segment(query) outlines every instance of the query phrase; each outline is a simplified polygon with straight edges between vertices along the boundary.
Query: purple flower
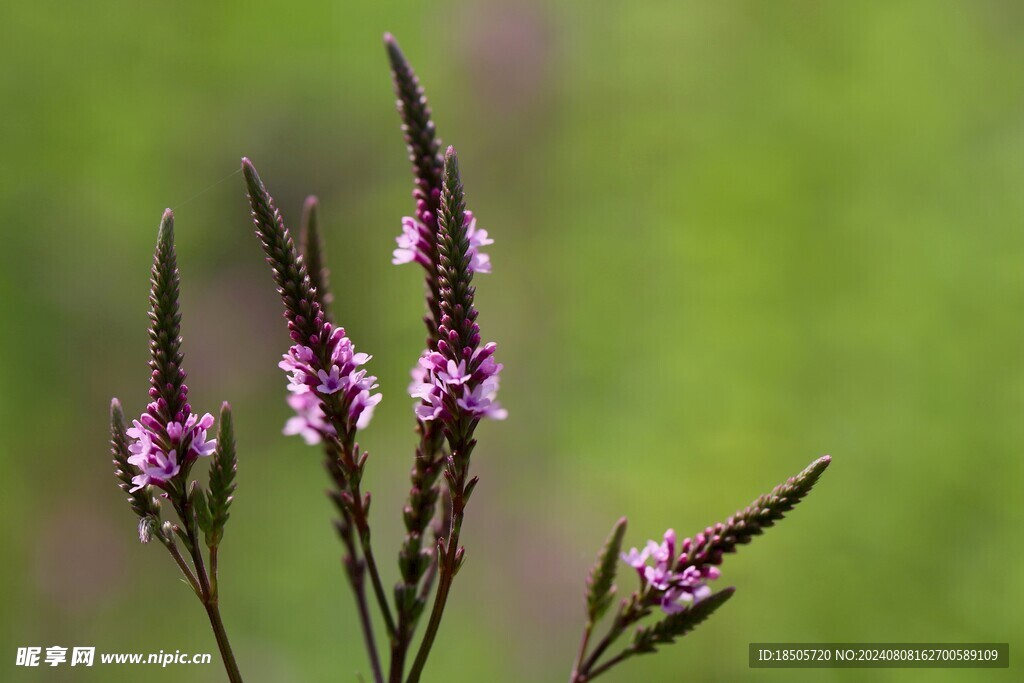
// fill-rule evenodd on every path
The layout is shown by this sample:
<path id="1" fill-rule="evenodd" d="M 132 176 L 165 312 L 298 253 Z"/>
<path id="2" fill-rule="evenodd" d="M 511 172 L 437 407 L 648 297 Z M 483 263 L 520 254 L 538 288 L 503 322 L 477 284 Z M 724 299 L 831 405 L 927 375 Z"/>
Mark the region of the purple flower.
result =
<path id="1" fill-rule="evenodd" d="M 497 345 L 492 342 L 475 350 L 468 363 L 465 359 L 457 362 L 436 351 L 424 351 L 417 366 L 412 372 L 413 381 L 409 387 L 410 396 L 421 400 L 415 409 L 418 419 L 428 421 L 438 419 L 448 422 L 457 412 L 475 418 L 506 419 L 507 413 L 496 400 L 499 383 L 499 374 L 503 367 L 492 358 Z"/>
<path id="2" fill-rule="evenodd" d="M 176 453 L 173 449 L 165 455 L 162 451 L 153 450 L 146 459 L 129 459 L 129 462 L 141 470 L 141 474 L 133 476 L 132 482 L 135 486 L 128 492 L 135 492 L 149 485 L 163 486 L 180 472 L 180 466 L 177 460 Z"/>
<path id="3" fill-rule="evenodd" d="M 332 425 L 327 421 L 319 399 L 311 392 L 307 391 L 299 393 L 292 393 L 286 398 L 289 404 L 297 414 L 286 422 L 283 431 L 284 435 L 300 435 L 308 445 L 314 445 L 319 443 L 327 436 L 334 436 L 336 433 Z"/>
<path id="4" fill-rule="evenodd" d="M 327 373 L 323 370 L 319 370 L 317 374 L 320 380 L 320 384 L 316 387 L 318 392 L 329 395 L 340 391 L 343 387 L 343 382 L 340 373 L 340 368 L 336 365 L 332 365 L 330 373 Z"/>
<path id="5" fill-rule="evenodd" d="M 212 414 L 206 413 L 200 418 L 195 414 L 190 414 L 183 425 L 176 423 L 171 424 L 180 427 L 182 436 L 188 435 L 189 439 L 188 452 L 190 460 L 200 456 L 204 457 L 210 455 L 215 451 L 217 443 L 215 439 L 207 440 L 207 431 L 213 426 L 214 420 Z M 177 441 L 180 449 L 184 445 L 180 437 Z M 169 431 L 171 425 L 167 425 Z"/>
<path id="6" fill-rule="evenodd" d="M 189 464 L 198 458 L 211 455 L 216 449 L 216 439 L 207 439 L 207 432 L 212 426 L 215 420 L 209 412 L 200 417 L 192 412 L 183 420 L 176 420 L 163 424 L 153 415 L 158 412 L 159 402 L 149 404 L 146 412 L 138 419 L 133 421 L 133 427 L 126 430 L 126 435 L 132 440 L 129 446 L 130 455 L 128 462 L 138 468 L 141 473 L 133 478 L 133 492 L 149 485 L 162 486 L 178 474 L 182 465 Z M 180 463 L 178 456 L 181 452 L 186 454 Z"/>
<path id="7" fill-rule="evenodd" d="M 350 419 L 354 420 L 357 429 L 362 429 L 366 427 L 372 419 L 376 405 L 382 400 L 382 394 L 371 394 L 369 389 L 364 389 L 359 391 L 351 401 L 349 412 Z M 376 388 L 376 383 L 372 388 Z"/>
<path id="8" fill-rule="evenodd" d="M 623 553 L 621 556 L 624 561 L 635 569 L 642 570 L 650 554 L 650 550 L 646 548 L 640 552 L 634 547 L 627 553 Z"/>
<path id="9" fill-rule="evenodd" d="M 126 435 L 134 441 L 129 444 L 129 463 L 140 470 L 140 474 L 133 477 L 132 482 L 135 486 L 129 492 L 135 492 L 151 484 L 161 486 L 179 473 L 180 467 L 174 450 L 167 451 L 159 436 L 145 426 L 138 420 L 133 420 L 133 427 L 126 430 Z"/>
<path id="10" fill-rule="evenodd" d="M 473 376 L 467 372 L 465 359 L 457 363 L 452 360 L 447 360 L 443 370 L 440 370 L 437 374 L 439 379 L 449 386 L 456 386 L 464 384 Z"/>
<path id="11" fill-rule="evenodd" d="M 358 368 L 373 358 L 369 354 L 356 352 L 344 329 L 325 323 L 328 334 L 326 353 L 330 365 L 326 368 L 321 367 L 316 353 L 311 347 L 301 344 L 293 345 L 278 364 L 289 376 L 289 404 L 296 412 L 295 417 L 289 419 L 284 428 L 285 435 L 300 435 L 310 444 L 318 443 L 326 435 L 335 435 L 335 429 L 327 423 L 320 397 L 339 394 L 344 405 L 348 405 L 348 418 L 358 430 L 367 426 L 372 418 L 374 407 L 381 401 L 381 395 L 370 393 L 378 387 L 375 377 Z"/>
<path id="12" fill-rule="evenodd" d="M 431 268 L 430 250 L 435 238 L 436 222 L 425 206 L 418 209 L 418 217 L 402 217 L 402 232 L 396 239 L 397 247 L 393 252 L 392 263 L 397 265 L 416 262 L 427 268 Z M 478 273 L 491 273 L 491 264 L 489 255 L 478 251 L 483 247 L 493 244 L 494 240 L 489 238 L 487 231 L 476 227 L 476 219 L 471 211 L 464 211 L 464 217 L 469 247 L 468 251 L 470 258 L 469 270 Z"/>
<path id="13" fill-rule="evenodd" d="M 457 404 L 468 414 L 476 417 L 500 420 L 506 419 L 508 414 L 496 400 L 499 383 L 499 379 L 496 375 L 485 380 L 472 389 L 468 386 L 464 387 L 462 397 L 457 400 Z"/>
<path id="14" fill-rule="evenodd" d="M 467 224 L 467 237 L 469 241 L 470 270 L 479 273 L 491 273 L 491 265 L 489 255 L 479 252 L 479 247 L 487 246 L 494 243 L 494 239 L 489 239 L 487 231 L 476 227 L 476 220 L 471 211 L 465 211 L 465 220 Z"/>
<path id="15" fill-rule="evenodd" d="M 393 252 L 392 264 L 398 265 L 415 261 L 428 268 L 432 265 L 429 258 L 430 242 L 432 236 L 431 229 L 418 219 L 411 217 L 402 217 L 402 234 L 396 238 L 397 247 Z"/>
<path id="16" fill-rule="evenodd" d="M 683 560 L 692 542 L 687 538 L 682 545 L 682 553 L 676 556 L 677 539 L 674 530 L 670 529 L 665 532 L 662 543 L 650 541 L 642 551 L 632 548 L 629 552 L 621 555 L 622 559 L 636 570 L 642 582 L 660 594 L 659 602 L 662 609 L 669 614 L 678 612 L 686 607 L 711 595 L 711 590 L 705 582 L 719 578 L 720 572 L 716 567 L 708 565 L 689 566 L 681 571 L 674 570 Z M 654 566 L 648 564 L 648 560 L 654 560 Z"/>

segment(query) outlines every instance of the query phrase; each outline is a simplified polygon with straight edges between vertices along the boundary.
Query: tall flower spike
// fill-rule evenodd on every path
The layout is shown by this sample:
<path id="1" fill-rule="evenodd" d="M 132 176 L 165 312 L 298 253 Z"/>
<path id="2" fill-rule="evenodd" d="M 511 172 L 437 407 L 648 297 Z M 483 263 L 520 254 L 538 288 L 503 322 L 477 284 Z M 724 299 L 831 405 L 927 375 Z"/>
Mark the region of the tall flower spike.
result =
<path id="1" fill-rule="evenodd" d="M 674 530 L 668 529 L 661 543 L 650 541 L 642 551 L 635 548 L 621 555 L 622 560 L 635 569 L 640 579 L 640 588 L 621 604 L 609 631 L 588 656 L 587 652 L 592 623 L 587 624 L 570 683 L 586 683 L 632 655 L 655 651 L 657 645 L 670 643 L 696 626 L 731 597 L 733 589 L 729 587 L 713 594 L 707 583 L 719 577 L 723 553 L 735 551 L 738 545 L 747 542 L 780 519 L 807 495 L 832 460 L 826 455 L 816 460 L 801 472 L 728 519 L 678 543 Z M 630 627 L 652 613 L 656 605 L 668 615 L 652 626 L 639 628 L 630 647 L 601 664 L 597 664 L 606 651 Z"/>
<path id="2" fill-rule="evenodd" d="M 469 435 L 479 418 L 503 419 L 508 415 L 496 401 L 501 365 L 494 360 L 495 344 L 489 343 L 482 346 L 474 300 L 472 259 L 464 197 L 455 150 L 449 146 L 445 160 L 445 178 L 439 214 L 438 245 L 438 277 L 441 315 L 436 350 L 423 353 L 418 376 L 410 389 L 411 395 L 421 401 L 416 407 L 417 416 L 424 421 L 439 420 L 449 425 L 466 420 L 462 427 Z M 454 454 L 458 438 L 448 437 Z M 468 450 L 461 455 L 468 458 Z"/>
<path id="3" fill-rule="evenodd" d="M 772 526 L 799 503 L 810 491 L 831 462 L 831 456 L 825 455 L 813 462 L 799 474 L 774 488 L 771 492 L 760 497 L 744 509 L 738 511 L 724 522 L 707 528 L 690 539 L 685 539 L 682 545 L 683 554 L 677 564 L 676 571 L 682 571 L 689 567 L 721 564 L 723 553 L 735 552 L 738 545 L 749 543 L 753 537 L 762 534 L 764 529 Z"/>
<path id="4" fill-rule="evenodd" d="M 368 423 L 381 396 L 370 392 L 377 388 L 376 379 L 359 368 L 371 358 L 368 354 L 356 352 L 344 329 L 333 325 L 326 318 L 321 298 L 281 216 L 254 167 L 247 158 L 242 163 L 256 232 L 261 241 L 285 307 L 285 314 L 293 344 L 279 366 L 290 375 L 289 391 L 300 398 L 292 404 L 301 423 L 296 425 L 294 419 L 287 424 L 285 432 L 305 435 L 308 442 L 335 435 L 347 443 L 354 438 L 355 431 Z M 342 454 L 348 456 L 351 449 L 346 446 Z M 325 428 L 317 430 L 316 425 L 321 423 Z"/>
<path id="5" fill-rule="evenodd" d="M 392 262 L 398 264 L 416 262 L 425 268 L 426 274 L 428 316 L 424 319 L 428 329 L 427 347 L 432 347 L 436 341 L 441 314 L 439 285 L 436 272 L 438 219 L 444 175 L 444 160 L 440 153 L 441 147 L 424 91 L 393 36 L 386 34 L 384 38 L 391 68 L 398 110 L 403 122 L 402 128 L 413 169 L 414 185 L 415 215 L 402 218 L 402 231 L 396 241 Z M 493 243 L 485 230 L 476 228 L 476 220 L 470 212 L 465 217 L 470 245 L 470 268 L 477 272 L 490 272 L 490 257 L 479 249 Z"/>
<path id="6" fill-rule="evenodd" d="M 182 421 L 188 416 L 187 390 L 182 362 L 179 301 L 180 281 L 174 244 L 174 215 L 168 208 L 162 216 L 152 270 L 150 301 L 150 326 L 149 331 L 151 358 L 150 367 L 152 371 L 150 395 L 156 406 L 150 411 L 154 418 L 168 422 L 173 420 Z"/>
<path id="7" fill-rule="evenodd" d="M 417 261 L 425 268 L 426 300 L 429 313 L 424 321 L 428 329 L 427 347 L 431 347 L 436 342 L 437 326 L 440 320 L 439 296 L 436 271 L 436 238 L 438 205 L 440 199 L 444 164 L 430 108 L 424 90 L 393 36 L 386 32 L 384 40 L 388 55 L 402 128 L 414 176 L 413 196 L 416 207 L 414 216 L 402 219 L 402 231 L 393 260 L 396 264 Z"/>
<path id="8" fill-rule="evenodd" d="M 210 528 L 206 535 L 207 546 L 216 546 L 222 538 L 224 528 L 229 517 L 229 510 L 236 486 L 237 460 L 232 416 L 230 405 L 224 401 L 221 409 L 217 445 L 211 464 L 209 476 L 209 490 L 207 496 L 210 514 Z"/>
<path id="9" fill-rule="evenodd" d="M 139 517 L 139 539 L 147 544 L 155 535 L 170 554 L 207 613 L 231 683 L 241 683 L 241 677 L 230 646 L 219 609 L 217 543 L 223 530 L 234 486 L 235 453 L 229 414 L 225 410 L 221 427 L 222 443 L 207 437 L 215 419 L 208 413 L 201 416 L 191 411 L 182 363 L 179 300 L 180 285 L 175 252 L 173 214 L 168 208 L 161 218 L 151 277 L 149 342 L 150 352 L 150 399 L 146 411 L 126 429 L 120 403 L 114 398 L 111 407 L 111 444 L 121 488 L 129 493 L 133 510 Z M 197 459 L 217 453 L 211 475 L 211 492 L 207 494 L 187 475 Z M 159 487 L 177 515 L 177 524 L 169 520 L 160 525 L 158 501 L 151 496 L 150 486 Z M 210 563 L 205 562 L 198 538 L 199 530 L 205 531 Z M 191 560 L 191 566 L 178 547 L 179 539 Z"/>
<path id="10" fill-rule="evenodd" d="M 449 146 L 445 156 L 444 179 L 439 214 L 437 267 L 441 316 L 436 347 L 421 358 L 422 380 L 411 387 L 411 394 L 422 401 L 415 410 L 422 421 L 441 420 L 450 450 L 444 473 L 451 497 L 451 522 L 447 537 L 439 545 L 438 586 L 429 621 L 406 683 L 418 683 L 437 633 L 452 583 L 465 558 L 465 549 L 458 544 L 465 508 L 478 480 L 469 476 L 470 459 L 476 444 L 473 434 L 480 419 L 486 417 L 501 419 L 507 415 L 495 401 L 502 366 L 494 361 L 495 343 L 488 343 L 482 347 L 474 301 L 473 274 L 464 195 L 456 152 Z"/>
<path id="11" fill-rule="evenodd" d="M 253 219 L 257 234 L 261 241 L 285 307 L 285 317 L 288 322 L 290 336 L 295 343 L 321 348 L 327 344 L 329 332 L 325 328 L 323 306 L 303 261 L 299 256 L 289 231 L 285 226 L 281 216 L 252 163 L 244 157 L 242 163 Z"/>
<path id="12" fill-rule="evenodd" d="M 201 417 L 192 413 L 188 400 L 181 348 L 179 298 L 180 285 L 174 245 L 173 213 L 168 208 L 163 215 L 158 234 L 151 279 L 150 310 L 151 400 L 145 413 L 124 433 L 134 441 L 128 447 L 131 454 L 127 461 L 140 472 L 132 479 L 135 491 L 150 485 L 168 488 L 175 482 L 184 482 L 192 465 L 198 457 L 211 455 L 217 442 L 207 439 L 207 431 L 213 424 L 213 417 L 207 413 Z"/>
<path id="13" fill-rule="evenodd" d="M 368 354 L 356 352 L 344 329 L 333 325 L 327 318 L 321 298 L 278 210 L 251 162 L 243 157 L 242 164 L 254 223 L 283 302 L 293 344 L 279 365 L 289 376 L 290 402 L 298 415 L 286 425 L 286 433 L 301 434 L 310 444 L 324 439 L 328 467 L 337 488 L 329 494 L 338 503 L 342 517 L 341 532 L 348 551 L 345 561 L 357 600 L 362 605 L 365 598 L 361 566 L 368 574 L 390 637 L 396 632 L 370 542 L 370 528 L 367 515 L 371 496 L 362 492 L 360 482 L 368 454 L 361 451 L 355 440 L 356 431 L 367 424 L 381 396 L 370 392 L 377 388 L 376 378 L 360 368 L 371 358 Z M 379 663 L 374 642 L 372 623 L 365 609 L 360 609 L 360 616 L 375 676 L 379 680 Z M 357 538 L 363 554 L 362 562 L 355 555 Z"/>
<path id="14" fill-rule="evenodd" d="M 317 197 L 311 195 L 305 200 L 302 218 L 299 249 L 305 263 L 312 284 L 319 296 L 320 303 L 326 316 L 330 304 L 333 298 L 329 289 L 329 271 L 325 265 L 323 240 L 319 228 L 319 203 Z"/>
<path id="15" fill-rule="evenodd" d="M 440 143 L 424 91 L 393 36 L 389 33 L 384 36 L 403 133 L 414 178 L 413 198 L 416 206 L 413 215 L 402 218 L 402 231 L 393 254 L 393 263 L 417 262 L 424 268 L 427 313 L 423 319 L 428 331 L 425 347 L 432 350 L 437 344 L 437 330 L 441 317 L 436 265 L 437 257 L 437 215 L 442 186 L 443 164 Z M 434 549 L 425 541 L 431 520 L 435 517 L 440 491 L 438 477 L 445 461 L 443 428 L 439 422 L 417 420 L 418 443 L 411 475 L 411 486 L 407 504 L 403 507 L 403 520 L 407 532 L 399 554 L 400 582 L 396 584 L 394 593 L 398 616 L 398 637 L 392 645 L 391 678 L 400 680 L 403 675 L 406 654 L 420 615 L 424 609 L 435 574 Z M 418 383 L 425 379 L 424 370 L 418 366 L 414 372 Z"/>

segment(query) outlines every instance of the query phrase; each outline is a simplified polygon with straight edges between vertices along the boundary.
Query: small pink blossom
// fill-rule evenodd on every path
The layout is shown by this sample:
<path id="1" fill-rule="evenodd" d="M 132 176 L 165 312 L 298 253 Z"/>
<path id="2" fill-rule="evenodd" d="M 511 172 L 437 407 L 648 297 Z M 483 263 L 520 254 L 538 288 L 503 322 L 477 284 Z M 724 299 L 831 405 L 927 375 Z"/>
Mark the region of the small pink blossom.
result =
<path id="1" fill-rule="evenodd" d="M 283 431 L 284 435 L 300 435 L 310 446 L 321 442 L 327 434 L 333 437 L 336 433 L 332 425 L 327 421 L 319 399 L 311 391 L 302 393 L 292 393 L 286 398 L 289 404 L 297 414 L 286 422 Z"/>
<path id="2" fill-rule="evenodd" d="M 149 485 L 161 486 L 170 480 L 180 472 L 180 466 L 177 460 L 176 452 L 172 450 L 165 455 L 162 451 L 156 450 L 151 452 L 149 458 L 142 460 L 128 461 L 141 470 L 140 474 L 133 476 L 132 482 L 135 486 L 129 492 L 135 492 Z"/>
<path id="3" fill-rule="evenodd" d="M 476 220 L 471 211 L 465 211 L 465 219 L 467 223 L 467 237 L 469 241 L 469 248 L 470 262 L 469 266 L 471 271 L 481 273 L 491 273 L 491 264 L 489 255 L 480 252 L 479 247 L 488 246 L 494 243 L 494 239 L 489 239 L 487 231 L 476 227 Z"/>
<path id="4" fill-rule="evenodd" d="M 327 323 L 328 339 L 325 352 L 330 364 L 327 368 L 321 367 L 316 353 L 311 347 L 301 344 L 293 345 L 278 364 L 289 376 L 289 403 L 296 412 L 295 416 L 289 419 L 284 428 L 286 434 L 299 435 L 311 445 L 323 439 L 325 434 L 334 434 L 333 428 L 328 425 L 321 404 L 321 397 L 335 395 L 348 407 L 348 418 L 358 430 L 367 426 L 381 397 L 379 393 L 370 393 L 377 388 L 376 378 L 359 368 L 373 358 L 369 354 L 357 352 L 342 327 L 334 327 Z"/>
<path id="5" fill-rule="evenodd" d="M 432 268 L 430 256 L 431 245 L 436 238 L 433 216 L 424 208 L 419 218 L 409 217 L 402 217 L 402 232 L 396 239 L 397 248 L 393 252 L 392 263 L 396 265 L 417 262 L 427 268 Z M 469 242 L 468 252 L 470 257 L 469 270 L 479 273 L 491 273 L 491 261 L 489 255 L 481 252 L 480 248 L 493 244 L 494 240 L 490 238 L 487 231 L 476 226 L 476 219 L 471 211 L 465 211 L 466 235 Z"/>
<path id="6" fill-rule="evenodd" d="M 340 375 L 340 369 L 337 365 L 333 365 L 329 374 L 323 370 L 319 370 L 317 374 L 320 380 L 320 384 L 316 388 L 318 392 L 328 395 L 333 394 L 341 390 L 343 386 L 342 379 Z"/>
<path id="7" fill-rule="evenodd" d="M 201 417 L 191 412 L 184 420 L 176 420 L 163 424 L 148 411 L 157 406 L 151 403 L 147 412 L 133 422 L 133 426 L 125 431 L 130 440 L 128 462 L 140 470 L 140 474 L 134 477 L 135 491 L 149 485 L 163 486 L 180 472 L 181 466 L 210 455 L 216 450 L 217 439 L 207 439 L 207 432 L 213 426 L 214 418 L 208 412 Z M 185 453 L 184 458 L 179 462 L 178 453 Z"/>
<path id="8" fill-rule="evenodd" d="M 684 560 L 691 545 L 690 538 L 683 541 L 681 554 L 677 556 L 677 541 L 675 531 L 669 528 L 664 535 L 662 542 L 649 541 L 642 551 L 633 548 L 628 552 L 621 555 L 622 559 L 636 570 L 642 582 L 660 593 L 659 602 L 662 609 L 667 613 L 675 613 L 694 603 L 704 599 L 712 593 L 706 582 L 720 577 L 719 568 L 709 565 L 689 566 L 679 572 L 675 568 Z M 648 564 L 648 560 L 654 560 L 654 565 Z"/>
<path id="9" fill-rule="evenodd" d="M 393 252 L 392 264 L 398 265 L 415 261 L 426 267 L 430 267 L 431 263 L 429 258 L 430 242 L 432 238 L 432 231 L 421 221 L 411 217 L 402 217 L 402 232 L 396 239 L 397 247 Z"/>
<path id="10" fill-rule="evenodd" d="M 499 383 L 499 374 L 503 366 L 494 361 L 493 356 L 497 344 L 489 343 L 473 352 L 468 363 L 464 360 L 456 361 L 437 351 L 425 351 L 411 374 L 413 379 L 409 387 L 409 394 L 420 401 L 415 407 L 416 416 L 423 421 L 451 419 L 457 412 L 478 419 L 485 418 L 501 420 L 507 418 L 507 413 L 496 400 Z"/>
<path id="11" fill-rule="evenodd" d="M 468 385 L 463 388 L 463 396 L 457 400 L 457 405 L 470 415 L 498 420 L 505 420 L 508 415 L 507 410 L 502 408 L 496 399 L 499 383 L 498 376 L 492 376 L 471 389 Z"/>

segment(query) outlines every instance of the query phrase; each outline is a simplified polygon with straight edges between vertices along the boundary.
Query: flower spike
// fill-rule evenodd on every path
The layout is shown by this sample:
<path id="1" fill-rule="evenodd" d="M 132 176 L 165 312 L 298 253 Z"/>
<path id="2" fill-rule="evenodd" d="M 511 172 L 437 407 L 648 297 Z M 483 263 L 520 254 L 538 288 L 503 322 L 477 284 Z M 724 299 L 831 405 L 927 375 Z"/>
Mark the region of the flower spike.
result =
<path id="1" fill-rule="evenodd" d="M 323 305 L 279 211 L 256 170 L 248 158 L 242 158 L 242 167 L 247 187 L 253 222 L 271 268 L 283 302 L 290 335 L 294 343 L 318 347 L 326 345 L 328 333 L 325 329 Z"/>
<path id="2" fill-rule="evenodd" d="M 357 600 L 362 605 L 365 601 L 364 574 L 368 574 L 390 638 L 394 636 L 395 625 L 371 547 L 368 514 L 370 495 L 362 492 L 360 483 L 368 454 L 362 451 L 355 439 L 357 431 L 367 425 L 382 395 L 375 393 L 377 378 L 361 368 L 371 359 L 370 355 L 356 351 L 344 328 L 334 325 L 326 315 L 324 293 L 319 291 L 272 198 L 249 159 L 243 157 L 242 164 L 254 224 L 283 303 L 292 345 L 278 366 L 289 375 L 289 403 L 297 413 L 285 426 L 285 433 L 301 435 L 309 444 L 323 443 L 326 466 L 336 488 L 328 493 L 337 506 L 341 518 L 336 525 L 346 548 L 344 563 Z M 360 617 L 375 679 L 380 680 L 380 667 L 372 625 L 366 610 L 360 609 Z M 307 201 L 304 245 L 311 257 L 319 250 L 315 233 L 315 205 Z M 319 281 L 326 287 L 326 274 L 319 259 L 314 259 Z"/>
<path id="3" fill-rule="evenodd" d="M 179 297 L 180 281 L 174 244 L 174 215 L 168 208 L 162 216 L 152 270 L 149 314 L 151 322 L 149 332 L 151 357 L 150 366 L 152 371 L 150 396 L 158 406 L 152 412 L 154 418 L 168 420 L 183 420 L 189 412 L 187 401 L 187 387 L 184 383 L 185 374 L 182 368 L 183 355 L 181 351 Z"/>
<path id="4" fill-rule="evenodd" d="M 311 195 L 305 200 L 300 233 L 300 252 L 305 262 L 311 282 L 319 296 L 320 304 L 326 316 L 328 312 L 328 307 L 333 298 L 329 289 L 329 271 L 326 266 L 324 258 L 324 243 L 319 227 L 319 203 L 317 197 Z"/>
<path id="5" fill-rule="evenodd" d="M 437 330 L 441 317 L 437 262 L 437 240 L 439 213 L 444 180 L 445 159 L 441 152 L 441 145 L 424 90 L 393 36 L 387 32 L 384 36 L 404 136 L 414 176 L 413 196 L 416 208 L 415 215 L 402 218 L 402 232 L 396 240 L 397 244 L 392 260 L 394 264 L 417 262 L 425 269 L 428 316 L 424 319 L 428 330 L 427 347 L 432 347 L 437 339 Z M 471 245 L 471 266 L 477 272 L 490 272 L 490 257 L 478 250 L 493 243 L 486 230 L 477 228 L 475 219 L 470 212 L 466 217 Z"/>
<path id="6" fill-rule="evenodd" d="M 304 260 L 298 251 L 280 213 L 251 162 L 244 157 L 242 162 L 255 229 L 264 249 L 283 303 L 290 336 L 294 343 L 279 365 L 289 376 L 289 390 L 295 398 L 289 400 L 298 415 L 285 426 L 286 433 L 303 435 L 307 442 L 315 443 L 324 438 L 341 438 L 346 444 L 342 456 L 350 457 L 349 468 L 355 467 L 356 459 L 349 453 L 356 430 L 367 426 L 382 395 L 372 392 L 377 388 L 376 377 L 359 368 L 371 358 L 367 353 L 357 353 L 344 328 L 334 326 L 327 318 L 321 294 L 314 285 Z"/>
<path id="7" fill-rule="evenodd" d="M 832 461 L 831 456 L 826 455 L 817 459 L 801 472 L 754 501 L 746 508 L 738 511 L 724 522 L 707 528 L 692 539 L 685 539 L 683 543 L 684 555 L 680 557 L 676 570 L 682 571 L 689 567 L 721 564 L 723 553 L 736 552 L 738 546 L 747 543 L 780 520 L 808 494 Z"/>
<path id="8" fill-rule="evenodd" d="M 627 525 L 626 517 L 622 517 L 616 523 L 587 579 L 587 590 L 586 597 L 588 617 L 588 622 L 592 624 L 597 622 L 607 610 L 616 591 L 614 583 L 619 556 Z"/>
<path id="9" fill-rule="evenodd" d="M 209 490 L 207 496 L 210 514 L 210 528 L 207 534 L 207 546 L 217 546 L 223 536 L 223 529 L 230 515 L 229 510 L 236 487 L 235 478 L 237 471 L 237 458 L 235 444 L 233 421 L 230 404 L 223 402 L 221 410 L 217 446 L 211 464 L 209 478 Z"/>
<path id="10" fill-rule="evenodd" d="M 207 437 L 214 424 L 213 415 L 193 413 L 189 402 L 181 349 L 179 297 L 180 281 L 175 251 L 173 214 L 169 208 L 162 215 L 154 257 L 149 300 L 150 400 L 145 412 L 127 429 L 119 400 L 113 399 L 111 406 L 111 446 L 120 487 L 129 494 L 129 503 L 138 517 L 138 538 L 144 545 L 156 537 L 169 553 L 207 612 L 230 682 L 241 683 L 242 679 L 227 637 L 218 603 L 218 549 L 234 488 L 235 456 L 230 414 L 224 403 L 219 440 Z M 195 481 L 188 482 L 189 470 L 199 458 L 214 455 L 210 476 L 211 490 L 205 493 Z M 152 496 L 151 487 L 159 487 L 177 515 L 177 523 L 168 520 L 161 523 L 159 500 Z M 198 536 L 201 529 L 205 534 L 209 571 Z M 191 565 L 179 549 L 179 540 L 191 561 Z"/>
<path id="11" fill-rule="evenodd" d="M 127 461 L 140 472 L 133 477 L 134 492 L 152 484 L 162 488 L 182 487 L 190 469 L 197 458 L 211 455 L 216 447 L 216 439 L 207 439 L 207 431 L 213 426 L 213 417 L 208 413 L 201 416 L 192 413 L 187 397 L 188 393 L 181 349 L 179 298 L 180 280 L 175 254 L 173 213 L 167 208 L 161 220 L 152 268 L 150 302 L 150 336 L 151 400 L 146 411 L 125 433 L 132 441 L 127 448 L 131 454 Z"/>
<path id="12" fill-rule="evenodd" d="M 438 630 L 452 582 L 465 560 L 465 549 L 458 544 L 466 506 L 478 480 L 469 476 L 470 459 L 477 442 L 473 437 L 477 425 L 482 418 L 504 419 L 507 414 L 496 401 L 501 365 L 494 360 L 495 343 L 482 345 L 474 302 L 473 255 L 468 229 L 471 218 L 465 210 L 465 201 L 456 151 L 450 146 L 445 155 L 444 178 L 439 208 L 437 268 L 441 315 L 436 346 L 421 357 L 419 373 L 409 392 L 421 401 L 415 408 L 421 422 L 442 422 L 450 453 L 445 464 L 444 474 L 451 497 L 451 523 L 446 537 L 439 542 L 438 588 L 424 637 L 410 671 L 408 683 L 418 683 Z"/>
<path id="13" fill-rule="evenodd" d="M 592 616 L 585 625 L 583 638 L 569 683 L 586 683 L 631 656 L 655 651 L 658 645 L 667 644 L 693 629 L 732 596 L 733 588 L 727 588 L 714 593 L 707 583 L 719 578 L 723 554 L 734 551 L 780 519 L 806 496 L 831 462 L 831 457 L 826 455 L 814 461 L 805 469 L 731 517 L 679 543 L 673 529 L 666 531 L 661 542 L 651 541 L 641 550 L 634 548 L 620 557 L 635 570 L 640 580 L 640 588 L 621 604 L 610 630 L 588 656 L 587 651 L 595 620 Z M 667 615 L 653 626 L 640 628 L 636 633 L 632 644 L 619 654 L 599 664 L 602 655 L 628 628 L 651 614 L 656 607 Z M 588 606 L 593 603 L 588 591 Z"/>

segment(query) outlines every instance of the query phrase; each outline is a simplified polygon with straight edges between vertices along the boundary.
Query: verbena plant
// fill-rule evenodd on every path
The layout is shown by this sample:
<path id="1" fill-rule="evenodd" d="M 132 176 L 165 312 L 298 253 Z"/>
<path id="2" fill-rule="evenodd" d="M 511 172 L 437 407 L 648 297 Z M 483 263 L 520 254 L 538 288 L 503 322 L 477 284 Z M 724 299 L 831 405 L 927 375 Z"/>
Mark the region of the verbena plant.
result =
<path id="1" fill-rule="evenodd" d="M 483 343 L 474 298 L 474 275 L 491 271 L 490 257 L 480 250 L 493 242 L 467 209 L 457 155 L 451 146 L 443 152 L 423 89 L 392 36 L 384 36 L 414 178 L 414 214 L 403 219 L 392 263 L 417 263 L 425 270 L 427 344 L 412 374 L 416 435 L 409 493 L 401 512 L 406 530 L 398 555 L 398 581 L 389 593 L 373 550 L 369 513 L 371 497 L 361 486 L 368 455 L 356 439 L 381 399 L 376 378 L 365 369 L 372 356 L 358 351 L 344 329 L 334 319 L 315 196 L 306 200 L 298 246 L 251 161 L 243 158 L 242 165 L 254 225 L 282 301 L 291 345 L 279 365 L 288 375 L 288 402 L 295 412 L 283 429 L 322 451 L 337 515 L 335 524 L 344 549 L 344 567 L 355 601 L 373 680 L 379 683 L 419 682 L 438 634 L 450 592 L 466 556 L 459 538 L 477 479 L 469 470 L 481 419 L 503 419 L 508 415 L 496 400 L 502 366 L 495 360 L 496 344 Z M 218 553 L 235 488 L 236 458 L 230 407 L 223 403 L 216 438 L 210 438 L 215 421 L 208 412 L 201 416 L 189 405 L 180 336 L 179 289 L 172 212 L 167 210 L 160 223 L 152 273 L 150 300 L 150 403 L 129 429 L 116 398 L 111 407 L 111 442 L 117 476 L 137 517 L 140 541 L 158 540 L 168 551 L 207 612 L 230 682 L 242 681 L 219 610 Z M 827 455 L 729 518 L 681 541 L 670 528 L 659 541 L 622 553 L 627 519 L 618 520 L 586 580 L 584 632 L 570 674 L 570 683 L 586 683 L 633 656 L 650 653 L 691 631 L 730 599 L 734 588 L 712 589 L 724 557 L 780 519 L 807 494 L 831 461 Z M 594 642 L 594 630 L 611 609 L 617 593 L 616 570 L 620 559 L 636 571 L 639 587 L 618 603 L 604 636 Z M 193 466 L 201 457 L 211 460 L 208 489 L 188 479 Z M 371 608 L 378 610 L 385 633 L 379 645 Z M 165 502 L 172 508 L 177 521 L 162 519 Z M 632 629 L 632 637 L 616 645 Z"/>

